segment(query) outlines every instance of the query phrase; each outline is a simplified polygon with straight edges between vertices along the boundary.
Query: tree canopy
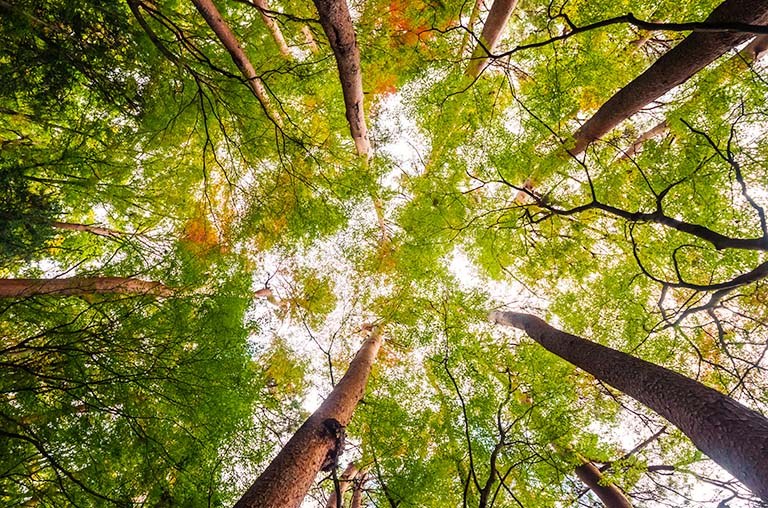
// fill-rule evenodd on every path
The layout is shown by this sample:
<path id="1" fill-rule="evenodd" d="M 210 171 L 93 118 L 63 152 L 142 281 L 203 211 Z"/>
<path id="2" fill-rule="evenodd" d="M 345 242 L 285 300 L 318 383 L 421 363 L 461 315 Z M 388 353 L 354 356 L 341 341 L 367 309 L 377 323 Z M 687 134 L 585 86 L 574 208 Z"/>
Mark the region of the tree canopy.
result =
<path id="1" fill-rule="evenodd" d="M 503 507 L 601 506 L 601 487 L 633 506 L 759 506 L 762 500 L 695 447 L 687 436 L 645 406 L 510 329 L 501 329 L 487 319 L 494 309 L 532 313 L 573 334 L 682 374 L 764 415 L 768 409 L 768 186 L 768 72 L 761 58 L 768 45 L 768 8 L 762 0 L 485 1 L 203 0 L 0 0 L 0 504 L 11 506 L 231 506 L 241 497 L 309 415 L 330 395 L 372 328 L 384 338 L 364 395 L 347 425 L 344 453 L 314 481 L 304 505 L 325 506 L 332 491 L 344 506 Z"/>

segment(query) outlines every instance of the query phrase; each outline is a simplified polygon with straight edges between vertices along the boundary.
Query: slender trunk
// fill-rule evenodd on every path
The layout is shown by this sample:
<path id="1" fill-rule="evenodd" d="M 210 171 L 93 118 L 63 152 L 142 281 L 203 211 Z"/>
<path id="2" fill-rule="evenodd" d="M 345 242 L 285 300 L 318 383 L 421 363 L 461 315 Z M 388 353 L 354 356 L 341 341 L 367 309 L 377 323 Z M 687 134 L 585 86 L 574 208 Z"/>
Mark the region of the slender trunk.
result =
<path id="1" fill-rule="evenodd" d="M 663 120 L 647 131 L 643 133 L 633 142 L 631 146 L 624 151 L 619 160 L 625 160 L 634 156 L 639 148 L 647 141 L 654 138 L 662 135 L 668 131 L 669 126 L 666 120 Z"/>
<path id="2" fill-rule="evenodd" d="M 584 463 L 576 468 L 575 472 L 579 479 L 592 490 L 595 495 L 600 499 L 607 508 L 632 508 L 632 505 L 620 488 L 613 484 L 607 485 L 602 483 L 603 477 L 600 471 L 595 465 L 588 461 L 584 460 Z"/>
<path id="3" fill-rule="evenodd" d="M 479 17 L 481 7 L 483 3 L 483 0 L 475 0 L 475 2 L 469 18 L 465 33 L 463 36 L 459 51 L 457 55 L 459 59 L 463 58 L 469 42 L 470 36 L 473 33 L 474 27 Z"/>
<path id="4" fill-rule="evenodd" d="M 106 228 L 92 225 L 73 223 L 68 223 L 55 221 L 51 223 L 53 228 L 64 230 L 86 232 L 98 236 L 113 238 L 121 238 L 129 235 L 127 233 Z"/>
<path id="5" fill-rule="evenodd" d="M 363 489 L 367 480 L 367 474 L 364 472 L 362 472 L 355 481 L 353 489 L 353 493 L 351 501 L 350 508 L 362 508 L 362 499 Z"/>
<path id="6" fill-rule="evenodd" d="M 676 426 L 691 439 L 695 446 L 724 468 L 764 500 L 768 500 L 768 419 L 727 396 L 698 382 L 662 367 L 556 329 L 533 315 L 510 312 L 493 312 L 490 317 L 494 322 L 522 329 L 533 339 L 548 350 L 651 408 Z"/>
<path id="7" fill-rule="evenodd" d="M 363 344 L 350 364 L 349 369 L 322 404 L 304 423 L 296 432 L 276 457 L 237 503 L 234 508 L 295 508 L 299 506 L 325 460 L 338 444 L 338 440 L 332 431 L 335 426 L 345 427 L 351 419 L 354 409 L 364 393 L 368 377 L 382 341 L 380 330 L 374 329 L 369 337 Z"/>
<path id="8" fill-rule="evenodd" d="M 301 30 L 305 38 L 306 43 L 310 49 L 311 53 L 318 53 L 319 49 L 310 29 L 307 25 L 303 25 Z"/>
<path id="9" fill-rule="evenodd" d="M 281 30 L 275 19 L 268 13 L 269 7 L 267 0 L 251 0 L 253 4 L 257 7 L 264 22 L 272 34 L 274 40 L 278 47 L 281 54 L 287 59 L 292 59 L 292 57 Z"/>
<path id="10" fill-rule="evenodd" d="M 335 487 L 326 504 L 326 508 L 337 508 L 338 503 L 337 498 L 343 498 L 344 493 L 348 490 L 358 473 L 358 469 L 356 464 L 353 462 L 347 466 L 339 479 L 338 497 Z"/>
<path id="11" fill-rule="evenodd" d="M 212 0 L 191 0 L 197 9 L 223 45 L 246 80 L 248 85 L 260 103 L 266 115 L 279 126 L 282 121 L 272 110 L 269 97 L 263 82 L 258 76 L 253 65 L 248 58 L 239 42 L 229 26 L 224 20 Z"/>
<path id="12" fill-rule="evenodd" d="M 346 116 L 358 155 L 363 156 L 368 156 L 370 149 L 364 111 L 364 100 L 360 59 L 360 54 L 352 21 L 346 0 L 313 0 L 318 12 L 321 25 L 328 39 L 336 60 L 345 104 Z"/>
<path id="13" fill-rule="evenodd" d="M 481 44 L 477 44 L 473 52 L 470 63 L 465 74 L 475 79 L 488 63 L 488 54 L 493 52 L 501 36 L 509 18 L 517 3 L 517 0 L 494 0 L 491 8 L 483 27 L 480 39 Z"/>
<path id="14" fill-rule="evenodd" d="M 61 296 L 74 296 L 98 294 L 116 294 L 147 295 L 161 297 L 170 297 L 175 293 L 174 289 L 168 287 L 159 282 L 131 278 L 117 277 L 74 277 L 58 279 L 0 279 L 0 298 L 19 298 L 42 295 Z"/>
<path id="15" fill-rule="evenodd" d="M 616 93 L 586 122 L 574 133 L 575 145 L 570 151 L 573 156 L 582 153 L 590 143 L 600 138 L 643 107 L 689 79 L 700 70 L 732 48 L 752 37 L 752 34 L 733 32 L 694 32 L 688 36 L 679 44 L 663 55 L 644 72 Z M 740 22 L 759 25 L 768 21 L 768 3 L 764 0 L 727 0 L 716 8 L 706 20 L 708 22 Z"/>

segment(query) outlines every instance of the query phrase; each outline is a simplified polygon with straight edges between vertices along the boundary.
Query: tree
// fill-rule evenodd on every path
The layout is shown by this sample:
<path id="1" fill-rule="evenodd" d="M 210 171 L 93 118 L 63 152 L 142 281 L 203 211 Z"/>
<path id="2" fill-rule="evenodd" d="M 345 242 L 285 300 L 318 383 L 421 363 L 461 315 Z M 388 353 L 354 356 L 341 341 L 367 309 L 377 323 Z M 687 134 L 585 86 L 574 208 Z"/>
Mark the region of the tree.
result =
<path id="1" fill-rule="evenodd" d="M 649 406 L 683 431 L 701 450 L 728 470 L 764 499 L 768 499 L 768 487 L 765 483 L 766 473 L 765 452 L 768 445 L 768 419 L 734 400 L 712 389 L 669 370 L 553 328 L 535 316 L 511 312 L 493 312 L 491 318 L 494 322 L 522 329 L 545 348 Z"/>
<path id="2" fill-rule="evenodd" d="M 517 3 L 517 0 L 496 0 L 493 3 L 486 19 L 477 46 L 472 54 L 472 59 L 467 69 L 467 75 L 474 78 L 483 70 L 486 64 L 486 55 L 492 54 L 503 32 L 503 30 Z"/>
<path id="3" fill-rule="evenodd" d="M 0 298 L 21 298 L 40 295 L 65 296 L 77 296 L 103 294 L 132 294 L 168 297 L 174 295 L 174 290 L 159 282 L 121 277 L 112 277 L 90 278 L 74 277 L 76 278 L 50 279 L 0 279 Z"/>
<path id="4" fill-rule="evenodd" d="M 548 507 L 599 504 L 601 494 L 635 505 L 749 506 L 759 503 L 747 487 L 705 456 L 681 431 L 669 428 L 656 412 L 532 343 L 489 326 L 485 308 L 512 308 L 557 320 L 558 326 L 709 387 L 758 413 L 768 410 L 765 352 L 768 335 L 765 188 L 768 177 L 764 6 L 748 0 L 646 0 L 537 3 L 381 0 L 296 2 L 123 0 L 0 2 L 0 186 L 6 191 L 0 209 L 0 279 L 16 288 L 0 303 L 0 505 L 232 505 L 254 484 L 280 489 L 290 474 L 293 502 L 323 507 L 336 488 L 380 506 Z M 360 345 L 357 324 L 387 322 L 387 337 L 353 418 L 335 416 L 348 436 L 344 460 L 369 473 L 349 484 L 338 467 L 318 476 L 315 462 L 339 442 L 327 436 L 299 461 L 279 453 L 319 406 L 318 394 L 331 393 Z M 575 157 L 574 145 L 594 136 L 586 152 Z"/>
<path id="5" fill-rule="evenodd" d="M 631 508 L 632 506 L 630 502 L 617 486 L 610 484 L 606 485 L 601 473 L 595 465 L 588 461 L 584 461 L 582 465 L 577 466 L 575 470 L 576 475 L 597 495 L 607 508 Z"/>
<path id="6" fill-rule="evenodd" d="M 299 507 L 317 473 L 323 468 L 335 467 L 339 455 L 344 451 L 344 430 L 351 418 L 357 404 L 364 394 L 368 378 L 382 341 L 381 329 L 374 328 L 356 355 L 344 376 L 317 410 L 307 419 L 259 477 L 234 506 L 239 507 Z"/>
<path id="7" fill-rule="evenodd" d="M 588 145 L 599 138 L 643 107 L 692 77 L 696 73 L 727 51 L 748 39 L 749 35 L 745 33 L 708 33 L 694 32 L 683 41 L 661 57 L 643 73 L 615 94 L 599 108 L 597 112 L 574 133 L 575 146 L 569 149 L 571 155 L 577 155 L 584 151 Z M 715 24 L 720 21 L 731 21 L 759 25 L 768 20 L 768 12 L 761 2 L 726 0 L 715 9 L 705 22 Z"/>

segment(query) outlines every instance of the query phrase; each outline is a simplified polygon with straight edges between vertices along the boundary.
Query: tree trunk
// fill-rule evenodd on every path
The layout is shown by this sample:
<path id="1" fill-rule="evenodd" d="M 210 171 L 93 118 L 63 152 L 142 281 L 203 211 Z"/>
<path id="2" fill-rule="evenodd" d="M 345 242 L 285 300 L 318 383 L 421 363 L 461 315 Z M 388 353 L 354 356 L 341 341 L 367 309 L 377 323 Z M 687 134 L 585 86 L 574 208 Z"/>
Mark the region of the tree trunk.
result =
<path id="1" fill-rule="evenodd" d="M 631 146 L 624 151 L 619 160 L 625 160 L 633 157 L 644 143 L 649 140 L 662 135 L 668 131 L 669 126 L 666 120 L 663 120 L 647 131 L 643 133 L 633 142 Z"/>
<path id="2" fill-rule="evenodd" d="M 352 461 L 347 467 L 342 474 L 338 481 L 339 481 L 338 497 L 337 494 L 335 487 L 326 504 L 326 508 L 337 508 L 338 501 L 336 500 L 340 497 L 343 501 L 343 496 L 350 486 L 357 475 L 358 471 L 356 464 Z"/>
<path id="3" fill-rule="evenodd" d="M 63 296 L 76 296 L 98 294 L 114 294 L 147 295 L 161 297 L 172 297 L 175 291 L 159 282 L 149 281 L 139 279 L 118 277 L 73 277 L 58 279 L 0 279 L 0 298 L 19 298 L 42 295 Z"/>
<path id="4" fill-rule="evenodd" d="M 759 35 L 748 45 L 742 51 L 750 62 L 757 62 L 763 57 L 768 49 L 768 35 Z"/>
<path id="5" fill-rule="evenodd" d="M 249 86 L 260 103 L 266 115 L 277 125 L 281 125 L 282 121 L 272 110 L 266 89 L 232 30 L 222 17 L 212 0 L 191 0 L 230 55 L 232 59 L 245 78 Z"/>
<path id="6" fill-rule="evenodd" d="M 510 312 L 492 312 L 491 321 L 521 329 L 546 349 L 646 405 L 675 425 L 703 452 L 729 472 L 764 500 L 768 501 L 768 419 L 727 396 L 698 382 L 662 367 L 556 329 L 533 315 Z"/>
<path id="7" fill-rule="evenodd" d="M 275 19 L 266 11 L 270 11 L 267 0 L 252 0 L 252 3 L 257 7 L 264 22 L 272 34 L 274 40 L 278 47 L 281 54 L 287 59 L 292 59 L 292 57 L 281 30 Z"/>
<path id="8" fill-rule="evenodd" d="M 686 37 L 683 41 L 663 55 L 644 72 L 616 93 L 586 122 L 574 133 L 575 145 L 570 151 L 573 156 L 583 152 L 589 144 L 600 138 L 643 107 L 689 79 L 697 72 L 732 48 L 752 37 L 749 33 L 728 32 L 695 32 Z M 768 3 L 764 0 L 726 0 L 713 11 L 706 21 L 713 23 L 726 21 L 760 25 L 768 21 Z"/>
<path id="9" fill-rule="evenodd" d="M 112 238 L 119 238 L 129 236 L 127 233 L 106 228 L 92 225 L 74 223 L 70 223 L 54 221 L 51 224 L 55 229 L 68 230 L 72 231 L 87 232 L 94 235 Z"/>
<path id="10" fill-rule="evenodd" d="M 363 344 L 350 364 L 349 369 L 327 398 L 296 432 L 276 457 L 237 503 L 234 508 L 295 508 L 299 506 L 325 460 L 338 444 L 338 440 L 332 431 L 336 426 L 347 427 L 358 401 L 362 398 L 372 366 L 382 341 L 380 329 L 374 329 L 369 337 Z"/>
<path id="11" fill-rule="evenodd" d="M 462 42 L 459 50 L 457 56 L 459 59 L 463 58 L 469 42 L 470 36 L 473 32 L 474 27 L 479 17 L 481 7 L 483 3 L 483 0 L 475 0 L 475 2 L 469 17 L 468 23 L 466 27 L 466 31 L 462 38 Z"/>
<path id="12" fill-rule="evenodd" d="M 589 461 L 584 460 L 584 463 L 576 468 L 575 472 L 579 479 L 592 490 L 595 495 L 600 499 L 607 508 L 632 508 L 631 504 L 622 491 L 615 485 L 605 485 L 601 483 L 603 478 L 600 470 Z"/>
<path id="13" fill-rule="evenodd" d="M 352 21 L 346 0 L 313 0 L 319 15 L 320 23 L 328 39 L 336 60 L 345 104 L 346 116 L 358 155 L 367 156 L 370 150 L 364 111 L 364 100 L 360 59 L 360 54 Z"/>
<path id="14" fill-rule="evenodd" d="M 478 43 L 473 52 L 470 63 L 465 74 L 475 79 L 488 63 L 488 54 L 493 52 L 501 36 L 509 18 L 517 3 L 517 0 L 494 0 L 490 11 L 484 24 L 480 39 L 482 44 Z"/>
<path id="15" fill-rule="evenodd" d="M 350 508 L 362 508 L 362 499 L 363 489 L 365 484 L 367 480 L 367 474 L 364 472 L 362 472 L 355 481 L 353 489 L 353 493 L 351 501 Z"/>

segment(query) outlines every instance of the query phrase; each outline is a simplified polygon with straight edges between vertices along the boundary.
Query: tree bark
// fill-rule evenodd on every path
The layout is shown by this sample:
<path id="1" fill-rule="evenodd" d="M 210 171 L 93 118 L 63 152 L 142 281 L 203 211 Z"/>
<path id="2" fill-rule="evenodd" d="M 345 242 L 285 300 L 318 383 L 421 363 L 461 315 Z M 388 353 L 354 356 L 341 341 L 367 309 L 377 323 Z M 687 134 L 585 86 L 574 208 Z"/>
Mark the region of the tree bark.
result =
<path id="1" fill-rule="evenodd" d="M 583 152 L 589 144 L 600 138 L 646 105 L 687 80 L 727 51 L 750 38 L 752 34 L 733 32 L 693 32 L 680 43 L 663 55 L 644 72 L 616 93 L 586 122 L 574 133 L 575 145 L 569 151 L 574 156 Z M 740 22 L 759 25 L 768 21 L 768 3 L 763 0 L 727 0 L 716 8 L 705 21 L 710 23 L 725 22 Z"/>
<path id="2" fill-rule="evenodd" d="M 768 419 L 720 392 L 670 370 L 554 328 L 533 315 L 511 312 L 493 312 L 490 317 L 493 322 L 521 329 L 546 349 L 651 408 L 676 426 L 691 439 L 695 446 L 742 482 L 758 496 L 768 502 Z"/>
<path id="3" fill-rule="evenodd" d="M 575 472 L 578 478 L 593 491 L 593 492 L 603 503 L 608 508 L 632 508 L 632 505 L 620 488 L 613 484 L 605 485 L 601 483 L 603 478 L 602 473 L 595 465 L 588 461 L 584 460 L 582 465 L 576 467 Z"/>
<path id="4" fill-rule="evenodd" d="M 53 221 L 50 225 L 56 229 L 85 232 L 95 235 L 111 238 L 121 238 L 130 235 L 126 233 L 98 226 L 83 224 Z"/>
<path id="5" fill-rule="evenodd" d="M 343 498 L 344 493 L 348 490 L 357 475 L 358 471 L 357 465 L 353 462 L 347 466 L 339 479 L 339 487 L 338 491 L 339 497 Z M 326 508 L 337 508 L 337 493 L 335 487 L 333 491 L 330 495 L 326 504 Z"/>
<path id="6" fill-rule="evenodd" d="M 750 62 L 757 62 L 763 57 L 768 49 L 768 35 L 761 35 L 756 37 L 755 37 L 751 43 L 745 47 L 742 53 L 744 53 Z"/>
<path id="7" fill-rule="evenodd" d="M 372 366 L 382 341 L 380 329 L 374 329 L 369 337 L 363 344 L 352 361 L 346 373 L 319 408 L 304 422 L 277 456 L 236 504 L 234 508 L 295 508 L 299 506 L 329 453 L 337 446 L 338 441 L 330 430 L 333 424 L 345 427 L 351 419 L 354 409 L 363 395 Z"/>
<path id="8" fill-rule="evenodd" d="M 74 277 L 58 279 L 0 279 L 0 298 L 21 298 L 41 295 L 62 296 L 76 296 L 98 294 L 115 294 L 144 295 L 163 297 L 172 297 L 175 291 L 159 282 L 131 278 L 117 277 Z"/>
<path id="9" fill-rule="evenodd" d="M 668 131 L 669 126 L 666 120 L 663 120 L 647 131 L 643 133 L 634 141 L 630 147 L 625 150 L 619 160 L 625 160 L 633 157 L 644 143 L 649 140 L 662 135 Z"/>
<path id="10" fill-rule="evenodd" d="M 367 480 L 367 475 L 365 472 L 361 472 L 354 484 L 352 497 L 351 501 L 350 508 L 362 508 L 362 499 L 363 489 L 365 484 Z"/>
<path id="11" fill-rule="evenodd" d="M 231 57 L 234 62 L 245 78 L 248 85 L 260 103 L 266 115 L 277 125 L 283 124 L 280 117 L 272 111 L 269 97 L 263 82 L 258 76 L 253 65 L 248 58 L 239 42 L 229 26 L 224 20 L 212 0 L 191 0 L 209 26 L 214 32 Z"/>
<path id="12" fill-rule="evenodd" d="M 459 59 L 463 58 L 466 50 L 469 43 L 470 36 L 473 32 L 474 27 L 479 17 L 481 7 L 483 3 L 483 0 L 475 0 L 475 2 L 469 17 L 468 23 L 466 27 L 466 31 L 462 38 L 462 42 L 457 56 Z"/>
<path id="13" fill-rule="evenodd" d="M 263 21 L 272 34 L 274 40 L 278 47 L 281 54 L 287 59 L 292 59 L 292 56 L 284 38 L 281 30 L 275 19 L 266 12 L 270 10 L 267 0 L 251 0 L 259 11 Z"/>
<path id="14" fill-rule="evenodd" d="M 370 151 L 370 144 L 368 139 L 364 108 L 364 100 L 359 48 L 357 44 L 354 28 L 346 0 L 313 0 L 319 15 L 320 23 L 323 28 L 335 57 L 340 78 L 346 113 L 351 135 L 354 141 L 358 155 L 367 157 Z"/>
<path id="15" fill-rule="evenodd" d="M 476 78 L 488 63 L 488 54 L 493 52 L 500 38 L 512 12 L 517 4 L 517 0 L 494 0 L 491 8 L 483 27 L 480 39 L 481 44 L 477 44 L 474 50 L 469 64 L 466 73 L 469 77 Z"/>

